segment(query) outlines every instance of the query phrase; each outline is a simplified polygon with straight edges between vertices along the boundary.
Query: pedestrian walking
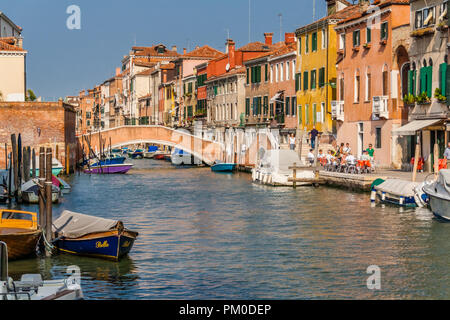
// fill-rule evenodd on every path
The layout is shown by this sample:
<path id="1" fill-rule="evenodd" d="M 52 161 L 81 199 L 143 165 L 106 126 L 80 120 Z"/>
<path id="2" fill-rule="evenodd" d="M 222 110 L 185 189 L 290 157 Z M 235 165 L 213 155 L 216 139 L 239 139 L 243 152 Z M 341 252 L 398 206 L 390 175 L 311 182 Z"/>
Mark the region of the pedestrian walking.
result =
<path id="1" fill-rule="evenodd" d="M 296 139 L 294 135 L 295 134 L 291 134 L 289 138 L 290 149 L 293 150 L 297 149 L 296 148 Z"/>
<path id="2" fill-rule="evenodd" d="M 318 130 L 316 130 L 315 125 L 309 134 L 310 138 L 310 144 L 312 149 L 315 149 L 315 146 L 316 138 L 319 134 Z"/>

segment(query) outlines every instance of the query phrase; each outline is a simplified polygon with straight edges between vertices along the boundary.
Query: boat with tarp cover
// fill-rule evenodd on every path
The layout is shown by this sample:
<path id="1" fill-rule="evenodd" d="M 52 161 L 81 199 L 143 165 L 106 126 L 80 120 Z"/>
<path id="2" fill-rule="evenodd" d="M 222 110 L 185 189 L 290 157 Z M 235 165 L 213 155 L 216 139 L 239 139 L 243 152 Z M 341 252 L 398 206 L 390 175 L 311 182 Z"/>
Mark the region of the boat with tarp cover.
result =
<path id="1" fill-rule="evenodd" d="M 423 187 L 423 191 L 430 197 L 429 203 L 431 210 L 436 217 L 450 222 L 450 169 L 444 169 L 439 172 L 439 178 L 434 183 L 428 184 Z"/>
<path id="2" fill-rule="evenodd" d="M 126 229 L 121 221 L 97 217 L 68 211 L 64 211 L 60 217 L 53 222 L 53 229 L 56 238 L 53 242 L 61 252 L 79 255 L 95 257 L 118 261 L 130 252 L 139 233 Z"/>

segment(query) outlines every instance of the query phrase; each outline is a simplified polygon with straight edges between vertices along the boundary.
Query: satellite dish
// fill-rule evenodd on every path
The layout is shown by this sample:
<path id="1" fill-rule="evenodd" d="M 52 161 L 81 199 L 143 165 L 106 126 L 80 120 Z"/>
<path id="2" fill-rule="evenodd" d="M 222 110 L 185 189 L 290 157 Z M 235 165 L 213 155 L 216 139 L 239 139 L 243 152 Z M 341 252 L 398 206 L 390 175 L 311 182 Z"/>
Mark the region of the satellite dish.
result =
<path id="1" fill-rule="evenodd" d="M 229 62 L 226 66 L 226 71 L 228 72 L 230 70 L 230 66 Z"/>

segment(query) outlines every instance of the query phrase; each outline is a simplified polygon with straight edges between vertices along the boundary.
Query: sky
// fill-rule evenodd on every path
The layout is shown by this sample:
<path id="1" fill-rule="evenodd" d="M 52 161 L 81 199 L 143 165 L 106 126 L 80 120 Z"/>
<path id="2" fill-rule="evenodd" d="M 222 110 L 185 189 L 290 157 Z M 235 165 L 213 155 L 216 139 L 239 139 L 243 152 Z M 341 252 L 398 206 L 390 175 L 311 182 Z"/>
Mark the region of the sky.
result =
<path id="1" fill-rule="evenodd" d="M 282 14 L 282 32 L 294 32 L 296 28 L 313 22 L 313 0 L 184 0 L 159 1 L 145 0 L 1 0 L 0 10 L 23 29 L 24 47 L 28 52 L 27 59 L 27 87 L 47 101 L 55 100 L 70 95 L 78 95 L 79 91 L 92 88 L 113 76 L 116 67 L 120 67 L 123 56 L 128 54 L 132 46 L 149 46 L 162 43 L 169 48 L 176 45 L 180 54 L 184 48 L 190 49 L 207 44 L 221 51 L 225 51 L 225 41 L 229 33 L 238 48 L 249 42 L 249 1 L 251 5 L 250 34 L 251 41 L 264 41 L 264 32 L 274 32 L 274 42 L 280 39 L 280 14 Z M 70 5 L 77 5 L 81 11 L 81 30 L 69 30 L 66 23 L 70 15 L 65 12 Z M 326 16 L 326 0 L 316 0 L 316 19 Z"/>

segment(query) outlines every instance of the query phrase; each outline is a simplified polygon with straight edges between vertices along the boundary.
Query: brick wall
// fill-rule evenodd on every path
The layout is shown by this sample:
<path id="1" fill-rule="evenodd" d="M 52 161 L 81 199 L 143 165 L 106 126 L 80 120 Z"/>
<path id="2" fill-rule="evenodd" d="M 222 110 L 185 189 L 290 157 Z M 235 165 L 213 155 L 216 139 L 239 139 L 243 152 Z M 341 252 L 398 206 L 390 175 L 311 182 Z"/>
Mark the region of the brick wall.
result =
<path id="1" fill-rule="evenodd" d="M 53 148 L 53 154 L 61 163 L 66 164 L 66 148 L 69 147 L 70 168 L 75 162 L 77 141 L 75 135 L 76 114 L 73 106 L 60 102 L 0 102 L 0 168 L 4 170 L 5 164 L 5 143 L 7 143 L 8 154 L 11 150 L 11 134 L 15 133 L 17 138 L 19 133 L 22 135 L 22 146 L 30 146 L 38 154 L 40 146 L 47 147 Z"/>

